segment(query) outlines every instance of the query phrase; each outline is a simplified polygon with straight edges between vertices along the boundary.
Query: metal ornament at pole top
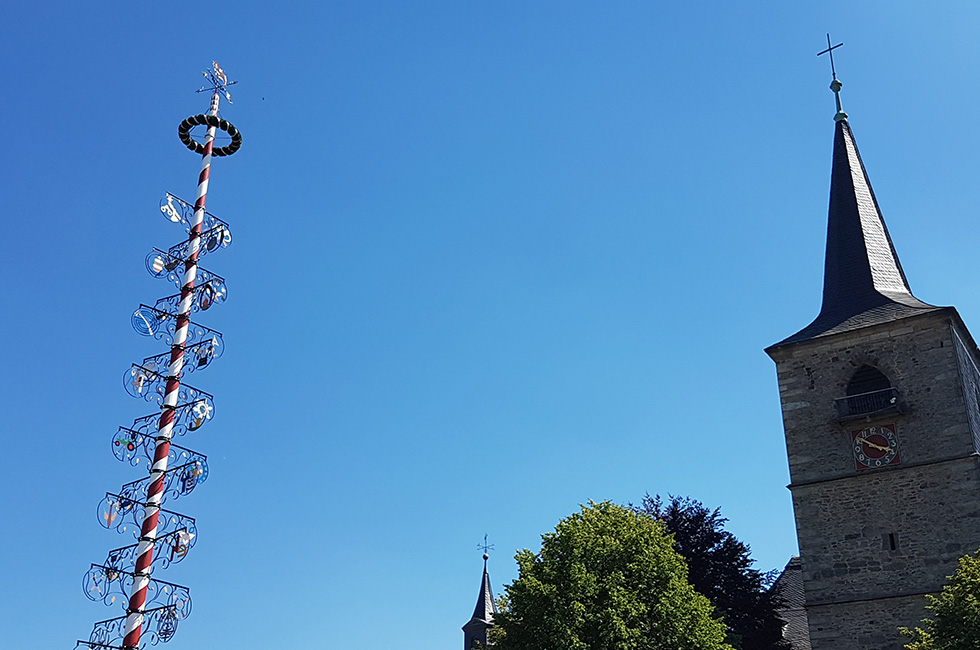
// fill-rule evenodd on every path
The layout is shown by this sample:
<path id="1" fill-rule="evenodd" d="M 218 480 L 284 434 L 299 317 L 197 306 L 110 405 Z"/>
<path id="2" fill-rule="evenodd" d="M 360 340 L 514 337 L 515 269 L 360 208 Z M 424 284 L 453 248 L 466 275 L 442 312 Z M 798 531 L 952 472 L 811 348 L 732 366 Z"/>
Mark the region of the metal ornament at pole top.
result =
<path id="1" fill-rule="evenodd" d="M 156 277 L 177 278 L 177 265 L 184 264 L 179 281 L 180 295 L 158 300 L 155 307 L 140 306 L 131 318 L 137 333 L 167 340 L 171 353 L 147 358 L 123 375 L 128 394 L 160 404 L 160 415 L 137 418 L 132 428 L 121 427 L 112 444 L 126 448 L 115 456 L 137 466 L 137 442 L 149 461 L 149 478 L 124 485 L 119 495 L 108 493 L 99 508 L 100 523 L 107 528 L 137 534 L 137 544 L 112 551 L 105 565 L 93 565 L 84 584 L 98 594 L 86 593 L 89 598 L 114 605 L 116 597 L 101 592 L 129 588 L 125 616 L 97 623 L 88 641 L 79 641 L 76 647 L 123 650 L 137 649 L 148 633 L 150 645 L 170 640 L 179 621 L 190 613 L 188 588 L 150 578 L 154 564 L 168 565 L 183 558 L 196 541 L 196 526 L 192 518 L 161 509 L 166 496 L 186 494 L 207 478 L 206 456 L 170 443 L 176 430 L 180 436 L 196 430 L 214 415 L 211 395 L 181 383 L 186 351 L 192 357 L 192 369 L 203 368 L 220 355 L 221 333 L 191 322 L 191 312 L 206 310 L 226 296 L 223 278 L 198 267 L 198 258 L 204 252 L 227 246 L 231 241 L 229 225 L 205 211 L 212 157 L 231 155 L 241 147 L 241 133 L 229 122 L 217 116 L 222 93 L 230 103 L 229 81 L 217 62 L 205 74 L 212 92 L 209 113 L 186 118 L 177 129 L 182 143 L 203 156 L 195 202 L 192 206 L 169 193 L 161 203 L 161 212 L 171 221 L 187 225 L 188 239 L 165 252 L 157 251 L 148 257 L 147 270 Z M 214 149 L 214 142 L 218 129 L 230 136 L 230 144 Z M 207 127 L 203 144 L 194 139 L 190 130 L 199 124 Z M 154 562 L 155 549 L 160 545 L 171 554 L 163 563 Z M 160 589 L 174 594 L 160 606 Z M 206 248 L 201 247 L 205 222 L 209 227 Z"/>

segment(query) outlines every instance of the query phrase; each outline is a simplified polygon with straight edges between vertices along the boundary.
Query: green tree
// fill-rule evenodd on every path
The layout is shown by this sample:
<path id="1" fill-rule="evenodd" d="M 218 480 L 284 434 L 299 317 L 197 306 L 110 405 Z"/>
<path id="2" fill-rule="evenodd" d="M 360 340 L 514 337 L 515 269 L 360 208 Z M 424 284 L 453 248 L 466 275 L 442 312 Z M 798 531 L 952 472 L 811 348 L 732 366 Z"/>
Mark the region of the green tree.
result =
<path id="1" fill-rule="evenodd" d="M 663 524 L 646 515 L 607 502 L 590 504 L 558 523 L 554 532 L 543 535 L 541 550 L 536 554 L 526 549 L 515 555 L 519 566 L 519 577 L 505 588 L 502 611 L 495 617 L 490 637 L 495 650 L 732 650 L 725 642 L 725 626 L 714 618 L 711 603 L 688 583 L 686 564 L 675 550 Z"/>
<path id="2" fill-rule="evenodd" d="M 902 628 L 903 634 L 912 638 L 911 642 L 905 646 L 909 650 L 976 650 L 980 645 L 980 551 L 975 556 L 968 555 L 960 559 L 957 571 L 951 576 L 938 597 L 929 595 L 927 608 L 931 613 L 931 618 L 925 618 L 922 622 L 924 628 Z"/>
<path id="3" fill-rule="evenodd" d="M 776 613 L 781 601 L 777 594 L 769 589 L 773 575 L 754 570 L 749 547 L 723 528 L 726 521 L 719 508 L 709 509 L 697 500 L 671 496 L 665 503 L 659 495 L 652 497 L 647 493 L 640 507 L 632 506 L 635 511 L 647 514 L 664 523 L 668 532 L 673 535 L 676 549 L 687 562 L 689 580 L 696 590 L 710 600 L 728 628 L 728 643 L 741 650 L 784 650 L 789 648 L 782 636 L 783 622 Z"/>

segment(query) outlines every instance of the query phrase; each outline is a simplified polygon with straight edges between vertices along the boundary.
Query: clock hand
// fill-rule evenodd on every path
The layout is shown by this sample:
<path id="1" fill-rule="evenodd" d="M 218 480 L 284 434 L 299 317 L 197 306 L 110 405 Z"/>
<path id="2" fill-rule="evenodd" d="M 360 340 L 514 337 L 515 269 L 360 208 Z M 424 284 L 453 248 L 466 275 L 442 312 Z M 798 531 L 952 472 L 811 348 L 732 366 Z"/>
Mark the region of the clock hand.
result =
<path id="1" fill-rule="evenodd" d="M 891 448 L 887 446 L 882 446 L 871 442 L 866 439 L 858 436 L 855 440 L 860 443 L 865 444 L 870 447 L 880 451 L 889 452 L 891 451 Z"/>

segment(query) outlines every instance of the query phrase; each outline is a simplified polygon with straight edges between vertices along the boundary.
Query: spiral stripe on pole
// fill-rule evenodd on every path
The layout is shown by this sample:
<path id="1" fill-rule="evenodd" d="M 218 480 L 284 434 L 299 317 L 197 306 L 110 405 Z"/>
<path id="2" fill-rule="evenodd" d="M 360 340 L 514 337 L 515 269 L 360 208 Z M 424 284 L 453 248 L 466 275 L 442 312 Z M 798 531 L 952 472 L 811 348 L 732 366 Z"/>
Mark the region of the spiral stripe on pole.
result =
<path id="1" fill-rule="evenodd" d="M 139 645 L 142 631 L 143 615 L 152 564 L 160 507 L 162 501 L 173 426 L 183 364 L 184 349 L 190 321 L 190 314 L 197 271 L 197 262 L 206 203 L 213 144 L 218 125 L 209 120 L 205 140 L 194 215 L 188 243 L 189 252 L 182 281 L 180 306 L 176 321 L 176 330 L 172 346 L 170 363 L 154 457 L 150 472 L 154 477 L 148 488 L 133 585 L 131 589 L 123 645 L 126 650 L 135 650 Z M 216 91 L 212 97 L 209 116 L 217 117 L 220 96 Z"/>

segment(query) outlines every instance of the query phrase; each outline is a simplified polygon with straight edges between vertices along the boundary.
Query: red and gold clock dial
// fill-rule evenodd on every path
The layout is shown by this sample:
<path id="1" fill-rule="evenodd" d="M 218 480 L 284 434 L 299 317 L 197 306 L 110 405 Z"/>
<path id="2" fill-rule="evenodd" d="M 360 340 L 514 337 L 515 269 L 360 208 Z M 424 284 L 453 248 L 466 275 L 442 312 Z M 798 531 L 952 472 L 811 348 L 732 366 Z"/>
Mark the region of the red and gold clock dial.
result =
<path id="1" fill-rule="evenodd" d="M 894 425 L 871 426 L 864 429 L 851 432 L 852 440 L 852 447 L 857 469 L 870 469 L 883 467 L 900 463 L 898 440 Z"/>

